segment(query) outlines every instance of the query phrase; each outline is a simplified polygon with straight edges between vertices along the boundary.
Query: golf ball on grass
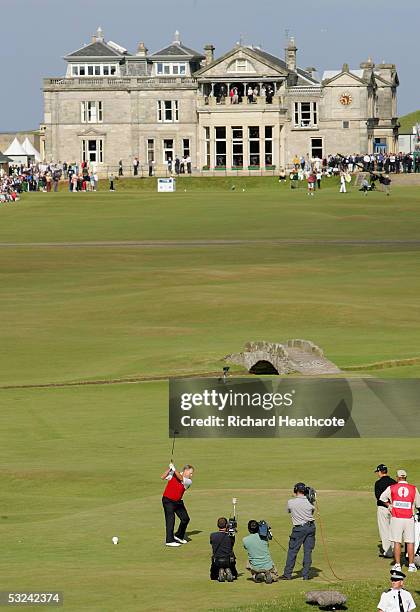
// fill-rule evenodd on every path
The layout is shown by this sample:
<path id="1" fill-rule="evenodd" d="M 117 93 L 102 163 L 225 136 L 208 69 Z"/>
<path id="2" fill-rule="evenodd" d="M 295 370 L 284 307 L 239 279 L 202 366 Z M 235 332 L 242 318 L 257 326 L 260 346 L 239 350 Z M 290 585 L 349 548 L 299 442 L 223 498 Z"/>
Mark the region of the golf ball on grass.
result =
<path id="1" fill-rule="evenodd" d="M 112 539 L 113 544 L 116 545 L 119 543 L 119 537 L 117 536 L 113 536 Z"/>

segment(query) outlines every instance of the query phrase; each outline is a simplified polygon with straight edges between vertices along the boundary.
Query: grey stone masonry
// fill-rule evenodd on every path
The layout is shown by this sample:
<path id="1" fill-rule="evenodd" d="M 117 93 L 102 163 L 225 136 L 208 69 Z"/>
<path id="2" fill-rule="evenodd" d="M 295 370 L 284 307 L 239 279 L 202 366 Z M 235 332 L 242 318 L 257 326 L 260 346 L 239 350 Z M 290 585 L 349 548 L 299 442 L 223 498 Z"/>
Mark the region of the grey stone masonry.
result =
<path id="1" fill-rule="evenodd" d="M 296 43 L 292 38 L 286 47 L 283 59 L 258 47 L 238 44 L 220 57 L 215 57 L 213 44 L 205 44 L 203 53 L 184 45 L 177 31 L 173 41 L 150 54 L 144 42 L 140 42 L 134 55 L 115 42 L 105 40 L 102 30 L 98 28 L 90 43 L 64 56 L 67 66 L 65 75 L 43 79 L 44 117 L 42 126 L 44 161 L 88 162 L 100 173 L 114 172 L 121 159 L 125 168 L 130 168 L 135 157 L 145 169 L 152 161 L 155 172 L 170 172 L 175 158 L 190 157 L 192 169 L 240 173 L 252 171 L 270 172 L 289 167 L 296 156 L 312 159 L 338 153 L 345 155 L 372 152 L 379 146 L 390 152 L 397 152 L 398 143 L 397 89 L 399 82 L 395 64 L 375 64 L 369 59 L 353 70 L 345 62 L 339 70 L 326 70 L 321 78 L 314 67 L 304 70 L 298 66 Z"/>
<path id="2" fill-rule="evenodd" d="M 299 339 L 295 339 L 282 343 L 277 343 L 261 341 L 257 342 L 249 342 L 244 346 L 244 352 L 228 355 L 224 358 L 227 362 L 242 366 L 252 373 L 255 367 L 264 364 L 269 364 L 281 375 L 294 373 L 294 372 L 306 375 L 339 374 L 340 370 L 335 364 L 325 358 L 322 349 L 310 341 Z"/>

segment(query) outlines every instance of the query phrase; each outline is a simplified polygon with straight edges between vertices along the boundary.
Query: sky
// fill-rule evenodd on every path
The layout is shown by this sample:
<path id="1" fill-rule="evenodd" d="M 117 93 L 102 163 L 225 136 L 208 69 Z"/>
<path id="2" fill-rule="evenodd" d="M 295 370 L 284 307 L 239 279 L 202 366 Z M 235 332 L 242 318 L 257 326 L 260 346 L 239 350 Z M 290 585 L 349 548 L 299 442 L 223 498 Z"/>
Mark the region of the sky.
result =
<path id="1" fill-rule="evenodd" d="M 0 20 L 1 26 L 0 47 L 1 73 L 0 106 L 0 132 L 37 129 L 43 117 L 42 81 L 43 77 L 62 77 L 66 73 L 63 56 L 87 44 L 100 24 L 107 40 L 113 40 L 134 53 L 139 41 L 143 41 L 151 53 L 173 41 L 174 30 L 179 30 L 183 44 L 200 51 L 207 42 L 216 46 L 216 57 L 231 49 L 240 38 L 246 44 L 258 45 L 283 59 L 286 34 L 294 35 L 298 50 L 299 67 L 315 66 L 320 74 L 326 69 L 340 69 L 345 62 L 355 69 L 370 56 L 377 63 L 384 61 L 396 64 L 400 82 L 398 93 L 398 113 L 402 115 L 420 108 L 420 55 L 419 48 L 420 0 L 353 0 L 341 2 L 334 0 L 176 0 L 0 0 Z"/>

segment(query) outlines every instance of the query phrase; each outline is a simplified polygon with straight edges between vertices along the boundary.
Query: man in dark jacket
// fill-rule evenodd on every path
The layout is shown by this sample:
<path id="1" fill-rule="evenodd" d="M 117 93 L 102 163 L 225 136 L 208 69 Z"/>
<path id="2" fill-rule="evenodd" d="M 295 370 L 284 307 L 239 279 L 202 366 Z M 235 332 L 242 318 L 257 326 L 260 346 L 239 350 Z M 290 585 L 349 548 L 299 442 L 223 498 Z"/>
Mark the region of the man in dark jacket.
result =
<path id="1" fill-rule="evenodd" d="M 210 543 L 212 547 L 212 561 L 210 571 L 210 576 L 211 580 L 219 580 L 220 583 L 226 581 L 231 582 L 237 578 L 236 561 L 233 549 L 235 541 L 234 535 L 228 533 L 228 520 L 224 517 L 220 517 L 217 522 L 218 530 L 210 535 Z"/>
<path id="2" fill-rule="evenodd" d="M 382 494 L 391 484 L 395 484 L 396 481 L 388 475 L 388 470 L 387 466 L 383 464 L 379 464 L 374 472 L 378 474 L 378 479 L 375 483 L 374 488 L 375 495 L 377 502 L 377 519 L 382 549 L 379 556 L 387 558 L 393 558 L 393 546 L 390 537 L 390 520 L 391 516 L 386 504 L 379 499 Z"/>

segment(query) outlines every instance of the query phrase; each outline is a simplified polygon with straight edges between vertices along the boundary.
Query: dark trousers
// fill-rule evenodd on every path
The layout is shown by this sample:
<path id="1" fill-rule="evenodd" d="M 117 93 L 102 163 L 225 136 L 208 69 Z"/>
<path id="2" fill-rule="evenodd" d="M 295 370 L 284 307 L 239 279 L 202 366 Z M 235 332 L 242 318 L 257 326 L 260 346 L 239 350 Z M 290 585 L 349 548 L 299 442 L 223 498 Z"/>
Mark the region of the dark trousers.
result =
<path id="1" fill-rule="evenodd" d="M 166 530 L 166 543 L 174 542 L 174 535 L 180 539 L 184 539 L 187 526 L 190 520 L 189 516 L 182 500 L 178 501 L 173 501 L 166 497 L 162 497 L 162 502 L 165 516 Z M 180 519 L 180 523 L 178 529 L 175 534 L 174 533 L 175 515 Z"/>
<path id="2" fill-rule="evenodd" d="M 303 566 L 302 576 L 308 578 L 312 560 L 312 551 L 315 546 L 315 534 L 316 530 L 314 522 L 299 526 L 294 526 L 290 536 L 288 554 L 283 574 L 290 578 L 295 565 L 297 555 L 302 545 L 304 549 Z"/>
<path id="3" fill-rule="evenodd" d="M 236 565 L 236 560 L 233 555 L 230 557 L 224 557 L 216 558 L 212 557 L 212 561 L 210 569 L 210 580 L 217 580 L 219 575 L 219 569 L 223 568 L 224 569 L 229 568 L 232 572 L 233 577 L 236 579 L 238 576 Z"/>

